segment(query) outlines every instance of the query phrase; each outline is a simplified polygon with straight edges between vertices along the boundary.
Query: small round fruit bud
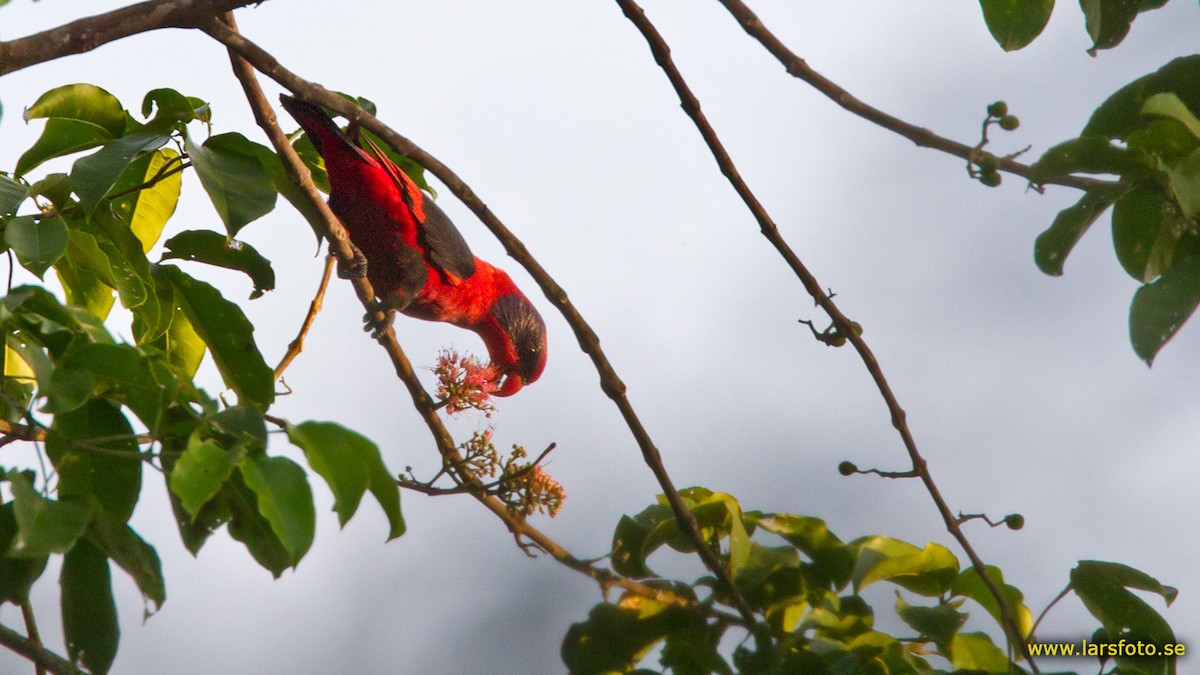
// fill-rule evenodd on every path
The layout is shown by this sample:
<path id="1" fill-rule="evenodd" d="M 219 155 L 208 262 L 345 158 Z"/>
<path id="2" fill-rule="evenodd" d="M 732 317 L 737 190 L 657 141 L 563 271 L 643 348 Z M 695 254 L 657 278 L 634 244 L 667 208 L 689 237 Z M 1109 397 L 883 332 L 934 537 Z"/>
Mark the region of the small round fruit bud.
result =
<path id="1" fill-rule="evenodd" d="M 999 119 L 999 126 L 1006 131 L 1011 131 L 1017 129 L 1020 123 L 1019 119 L 1013 115 L 1005 115 Z"/>
<path id="2" fill-rule="evenodd" d="M 1023 528 L 1025 521 L 1024 517 L 1019 514 L 1012 514 L 1005 517 L 1004 522 L 1008 528 L 1015 531 Z"/>
<path id="3" fill-rule="evenodd" d="M 983 173 L 996 173 L 1001 167 L 1001 159 L 991 154 L 985 156 L 979 161 L 978 166 Z"/>
<path id="4" fill-rule="evenodd" d="M 839 473 L 844 476 L 849 476 L 858 472 L 857 466 L 853 463 L 849 461 L 842 461 L 838 466 Z"/>
<path id="5" fill-rule="evenodd" d="M 1008 107 L 1005 101 L 996 101 L 988 106 L 987 109 L 988 114 L 993 117 L 1000 118 L 1008 114 Z"/>
<path id="6" fill-rule="evenodd" d="M 983 184 L 989 187 L 996 187 L 1000 185 L 1002 181 L 1002 178 L 1000 174 L 996 172 L 983 172 L 979 177 L 979 181 Z"/>

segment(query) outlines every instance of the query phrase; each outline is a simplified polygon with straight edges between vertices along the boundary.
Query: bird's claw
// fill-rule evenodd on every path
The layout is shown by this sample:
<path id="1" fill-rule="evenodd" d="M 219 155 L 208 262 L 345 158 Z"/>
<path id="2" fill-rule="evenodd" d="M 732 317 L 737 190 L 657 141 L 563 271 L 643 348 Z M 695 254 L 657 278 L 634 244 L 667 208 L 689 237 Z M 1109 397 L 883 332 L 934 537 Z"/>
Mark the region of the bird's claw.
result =
<path id="1" fill-rule="evenodd" d="M 385 307 L 382 303 L 377 303 L 375 307 L 364 315 L 364 331 L 369 332 L 374 339 L 379 340 L 391 325 L 395 317 L 396 311 L 394 308 Z"/>
<path id="2" fill-rule="evenodd" d="M 351 243 L 351 248 L 355 257 L 350 263 L 344 263 L 339 257 L 337 271 L 339 278 L 348 279 L 355 279 L 367 277 L 368 267 L 368 261 L 366 257 L 358 247 Z"/>

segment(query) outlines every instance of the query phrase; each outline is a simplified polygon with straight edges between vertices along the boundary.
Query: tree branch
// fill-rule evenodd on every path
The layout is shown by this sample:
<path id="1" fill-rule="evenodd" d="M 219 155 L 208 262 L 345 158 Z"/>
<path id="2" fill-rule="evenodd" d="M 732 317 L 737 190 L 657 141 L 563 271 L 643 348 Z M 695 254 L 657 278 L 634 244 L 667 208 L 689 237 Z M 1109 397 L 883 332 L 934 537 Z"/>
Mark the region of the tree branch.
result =
<path id="1" fill-rule="evenodd" d="M 44 651 L 44 646 L 41 640 L 33 608 L 28 598 L 24 598 L 20 603 L 20 607 L 26 628 L 27 639 L 36 647 Z M 46 668 L 40 663 L 35 662 L 35 675 L 46 675 Z"/>
<path id="2" fill-rule="evenodd" d="M 644 36 L 657 63 L 667 76 L 680 99 L 681 105 L 704 139 L 721 170 L 759 223 L 761 232 L 784 259 L 810 295 L 851 343 L 864 363 L 890 411 L 893 425 L 899 434 L 911 458 L 913 470 L 925 485 L 945 523 L 947 529 L 960 544 L 1001 609 L 1004 628 L 1034 672 L 1038 672 L 1029 655 L 1019 627 L 999 588 L 986 572 L 985 565 L 963 533 L 955 516 L 940 493 L 917 447 L 906 421 L 906 415 L 885 377 L 877 360 L 852 321 L 845 316 L 782 236 L 776 224 L 742 178 L 734 163 L 702 111 L 698 100 L 692 92 L 671 57 L 668 45 L 634 0 L 615 0 L 625 14 Z"/>
<path id="3" fill-rule="evenodd" d="M 784 66 L 788 73 L 810 85 L 847 111 L 908 139 L 919 146 L 935 149 L 969 161 L 974 151 L 973 147 L 939 135 L 925 128 L 914 125 L 867 104 L 816 71 L 783 44 L 742 0 L 718 0 L 733 16 L 747 33 L 753 37 Z M 1115 182 L 1077 176 L 1062 176 L 1045 180 L 1046 184 L 1057 184 L 1085 190 L 1114 186 Z M 1011 157 L 1000 157 L 1000 169 L 1028 179 L 1030 166 L 1017 161 Z"/>
<path id="4" fill-rule="evenodd" d="M 0 43 L 0 76 L 40 63 L 75 54 L 86 52 L 104 44 L 140 33 L 163 28 L 189 28 L 226 11 L 265 0 L 150 0 L 113 11 L 80 19 L 36 34 Z"/>
<path id="5" fill-rule="evenodd" d="M 408 389 L 417 410 L 429 429 L 442 456 L 455 473 L 454 477 L 460 484 L 468 486 L 468 492 L 497 516 L 517 538 L 524 537 L 564 565 L 595 580 L 604 591 L 614 586 L 668 604 L 680 606 L 729 620 L 729 616 L 671 592 L 632 580 L 577 558 L 551 538 L 508 511 L 501 501 L 485 493 L 483 483 L 466 466 L 452 438 L 438 416 L 435 403 L 422 386 L 405 354 L 396 339 L 393 328 L 389 325 L 378 339 L 392 360 L 396 373 Z M 242 84 L 256 119 L 274 146 L 289 174 L 310 200 L 319 213 L 333 251 L 345 264 L 352 263 L 353 256 L 345 230 L 312 183 L 310 174 L 278 126 L 273 109 L 266 100 L 250 65 L 261 70 L 265 59 L 281 68 L 273 58 L 241 37 L 232 23 L 232 15 L 224 19 L 231 24 L 212 22 L 203 29 L 228 46 L 235 73 Z M 375 308 L 373 288 L 364 276 L 351 280 L 360 300 L 367 309 Z M 310 88 L 316 86 L 290 75 Z M 255 57 L 250 61 L 240 56 L 247 53 Z M 330 94 L 330 98 L 343 101 L 341 97 Z M 305 95 L 302 87 L 295 92 Z M 312 98 L 322 103 L 327 100 Z"/>
<path id="6" fill-rule="evenodd" d="M 372 131 L 397 151 L 422 165 L 446 185 L 492 232 L 504 246 L 509 255 L 519 262 L 537 282 L 548 299 L 556 305 L 574 331 L 582 350 L 590 356 L 600 376 L 601 388 L 617 406 L 639 446 L 645 462 L 651 469 L 668 500 L 681 529 L 696 547 L 707 568 L 713 573 L 748 625 L 755 624 L 755 614 L 732 581 L 727 570 L 701 533 L 694 517 L 684 503 L 666 470 L 659 452 L 625 394 L 626 388 L 601 349 L 598 337 L 569 300 L 566 293 L 529 252 L 524 245 L 493 213 L 460 177 L 434 157 L 356 105 L 316 84 L 301 78 L 284 67 L 271 55 L 220 22 L 213 21 L 201 26 L 203 30 L 251 63 L 255 68 L 301 97 L 333 109 L 359 125 Z M 428 396 L 414 379 L 410 391 L 425 416 L 437 420 L 435 411 L 423 411 Z"/>
<path id="7" fill-rule="evenodd" d="M 303 349 L 305 338 L 323 305 L 324 298 L 332 273 L 333 268 L 337 258 L 330 254 L 326 259 L 319 287 L 312 301 L 296 337 L 289 345 L 286 353 L 274 370 L 274 379 L 279 380 L 290 363 L 300 354 Z"/>
<path id="8" fill-rule="evenodd" d="M 36 667 L 43 668 L 56 675 L 87 675 L 86 671 L 79 668 L 65 658 L 45 649 L 40 645 L 14 631 L 6 626 L 0 625 L 0 644 L 19 654 L 34 663 Z"/>

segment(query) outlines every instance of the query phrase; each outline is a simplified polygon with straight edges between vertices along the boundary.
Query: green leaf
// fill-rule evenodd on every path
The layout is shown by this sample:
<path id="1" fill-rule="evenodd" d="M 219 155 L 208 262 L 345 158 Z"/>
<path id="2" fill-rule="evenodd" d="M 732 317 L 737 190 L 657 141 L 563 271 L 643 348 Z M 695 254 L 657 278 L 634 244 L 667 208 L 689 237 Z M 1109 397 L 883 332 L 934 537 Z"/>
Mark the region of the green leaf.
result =
<path id="1" fill-rule="evenodd" d="M 1112 220 L 1114 248 L 1118 259 L 1127 273 L 1140 282 L 1146 283 L 1158 277 L 1172 262 L 1185 225 L 1179 217 L 1178 211 L 1157 192 L 1143 188 L 1136 188 L 1123 196 L 1115 204 Z"/>
<path id="2" fill-rule="evenodd" d="M 272 177 L 258 159 L 259 152 L 268 150 L 237 133 L 228 133 L 211 137 L 200 146 L 193 143 L 190 136 L 185 139 L 185 147 L 199 178 L 223 222 L 230 237 L 234 237 L 240 229 L 274 209 L 277 191 Z"/>
<path id="3" fill-rule="evenodd" d="M 960 573 L 957 558 L 945 547 L 935 543 L 927 543 L 924 549 L 918 549 L 914 546 L 901 541 L 879 536 L 859 540 L 859 559 L 854 571 L 855 587 L 861 589 L 876 581 L 887 580 L 911 591 L 926 596 L 935 597 L 947 591 Z"/>
<path id="4" fill-rule="evenodd" d="M 1152 95 L 1144 101 L 1141 111 L 1143 115 L 1153 115 L 1165 117 L 1180 122 L 1195 138 L 1200 138 L 1200 121 L 1174 92 L 1165 92 Z"/>
<path id="5" fill-rule="evenodd" d="M 781 630 L 791 632 L 800 618 L 805 604 L 805 587 L 798 550 L 789 546 L 770 547 L 751 541 L 749 545 L 746 560 L 735 581 L 745 597 L 755 608 L 764 608 L 768 619 Z"/>
<path id="6" fill-rule="evenodd" d="M 112 288 L 99 279 L 96 275 L 88 270 L 78 268 L 68 257 L 64 256 L 55 265 L 56 272 L 65 292 L 69 304 L 80 307 L 102 320 L 107 317 L 115 301 Z"/>
<path id="7" fill-rule="evenodd" d="M 151 293 L 147 301 L 134 309 L 132 327 L 135 341 L 139 346 L 146 345 L 160 344 L 162 337 L 166 334 L 174 320 L 177 304 L 176 300 L 179 293 L 169 284 L 156 282 L 152 276 L 146 286 Z"/>
<path id="8" fill-rule="evenodd" d="M 960 633 L 954 636 L 950 648 L 950 660 L 955 672 L 964 671 L 988 673 L 1007 674 L 1011 672 L 1008 660 L 1003 651 L 995 645 L 985 633 L 974 633 Z"/>
<path id="9" fill-rule="evenodd" d="M 186 451 L 177 459 L 170 473 L 169 484 L 171 490 L 180 500 L 183 507 L 194 520 L 201 510 L 221 489 L 241 459 L 241 453 L 226 451 L 218 444 L 212 440 L 202 440 L 194 433 L 189 440 Z"/>
<path id="10" fill-rule="evenodd" d="M 81 540 L 65 555 L 60 578 L 63 628 L 68 654 L 72 661 L 82 663 L 92 674 L 105 675 L 111 666 L 117 651 L 120 634 L 111 583 L 111 574 L 106 557 L 86 540 Z"/>
<path id="11" fill-rule="evenodd" d="M 86 371 L 60 366 L 56 367 L 50 377 L 48 388 L 38 393 L 46 396 L 47 402 L 42 406 L 41 410 L 48 413 L 57 414 L 77 409 L 86 403 L 91 396 L 96 384 L 95 379 Z"/>
<path id="12" fill-rule="evenodd" d="M 43 94 L 24 114 L 25 122 L 37 118 L 49 118 L 46 126 L 37 142 L 18 161 L 15 172 L 20 177 L 47 160 L 100 145 L 119 137 L 125 133 L 127 115 L 119 101 L 105 90 L 88 84 L 75 84 L 56 88 Z"/>
<path id="13" fill-rule="evenodd" d="M 52 553 L 64 553 L 73 546 L 82 534 L 91 516 L 89 509 L 73 500 L 54 501 L 44 498 L 35 491 L 28 477 L 18 474 L 10 474 L 15 519 L 17 524 L 17 532 L 8 549 L 7 555 L 25 558 L 43 558 Z"/>
<path id="14" fill-rule="evenodd" d="M 172 265 L 156 265 L 155 277 L 176 287 L 182 309 L 195 330 L 209 348 L 226 385 L 236 392 L 241 402 L 255 404 L 265 409 L 274 399 L 273 371 L 265 362 L 253 339 L 253 326 L 236 305 L 224 299 L 220 292 L 210 285 L 193 278 Z"/>
<path id="15" fill-rule="evenodd" d="M 212 417 L 210 421 L 212 432 L 223 436 L 230 445 L 244 448 L 247 452 L 260 454 L 265 451 L 268 443 L 266 423 L 262 412 L 253 406 L 241 405 L 227 408 Z"/>
<path id="16" fill-rule="evenodd" d="M 393 478 L 384 464 L 378 447 L 367 438 L 334 423 L 309 421 L 296 426 L 288 426 L 287 431 L 289 441 L 302 449 L 309 464 L 328 484 L 335 498 L 334 510 L 338 514 L 339 522 L 343 527 L 356 512 L 365 490 L 370 489 L 389 519 L 389 540 L 401 536 L 405 531 L 405 524 L 401 514 L 399 491 Z"/>
<path id="17" fill-rule="evenodd" d="M 292 556 L 280 539 L 275 533 L 270 522 L 259 512 L 257 495 L 243 482 L 240 471 L 231 475 L 229 484 L 222 490 L 222 501 L 228 514 L 228 530 L 231 537 L 243 543 L 257 562 L 278 578 L 284 570 L 293 565 Z M 218 517 L 225 515 L 219 511 L 215 511 L 212 515 Z M 205 511 L 215 504 L 215 500 L 205 507 Z M 205 516 L 203 510 L 196 520 Z"/>
<path id="18" fill-rule="evenodd" d="M 174 312 L 172 322 L 165 337 L 166 341 L 165 349 L 170 365 L 185 379 L 190 380 L 195 376 L 206 350 L 205 344 L 176 300 L 175 304 L 178 310 Z M 179 297 L 176 291 L 175 299 Z"/>
<path id="19" fill-rule="evenodd" d="M 70 228 L 68 235 L 67 251 L 55 266 L 70 304 L 81 307 L 102 320 L 106 318 L 114 302 L 113 287 L 117 286 L 113 274 L 113 266 L 108 257 L 99 245 L 96 236 L 77 228 Z"/>
<path id="20" fill-rule="evenodd" d="M 0 216 L 7 216 L 16 212 L 21 203 L 25 200 L 29 193 L 25 185 L 13 179 L 6 175 L 0 174 Z"/>
<path id="21" fill-rule="evenodd" d="M 114 193 L 134 191 L 113 200 L 112 208 L 122 222 L 127 223 L 132 232 L 142 244 L 143 252 L 148 252 L 158 240 L 167 222 L 175 212 L 181 190 L 182 172 L 178 170 L 181 164 L 180 156 L 175 150 L 168 148 L 145 154 L 130 164 L 113 188 Z M 135 189 L 153 181 L 153 185 L 136 190 Z"/>
<path id="22" fill-rule="evenodd" d="M 1006 51 L 1018 50 L 1029 44 L 1042 32 L 1050 17 L 1054 6 L 1054 0 L 980 0 L 981 8 L 989 31 L 999 45 Z"/>
<path id="23" fill-rule="evenodd" d="M 572 625 L 563 640 L 561 654 L 564 663 L 573 675 L 584 675 L 631 671 L 642 658 L 648 654 L 651 648 L 670 633 L 691 628 L 694 624 L 694 615 L 655 601 L 637 597 L 625 597 L 619 605 L 603 603 L 592 608 L 586 621 Z"/>
<path id="24" fill-rule="evenodd" d="M 32 215 L 9 218 L 3 237 L 24 267 L 41 279 L 47 269 L 65 253 L 68 240 L 68 229 L 64 221 L 58 216 L 36 219 Z"/>
<path id="25" fill-rule="evenodd" d="M 264 292 L 274 289 L 275 279 L 274 272 L 269 261 L 248 244 L 234 240 L 230 240 L 225 236 L 211 230 L 187 230 L 173 237 L 164 244 L 169 251 L 163 254 L 163 259 L 179 259 L 195 261 L 243 272 L 251 278 L 255 288 L 250 297 L 254 299 L 262 296 Z"/>
<path id="26" fill-rule="evenodd" d="M 28 191 L 30 196 L 38 195 L 46 198 L 57 208 L 61 211 L 72 203 L 71 196 L 73 190 L 69 175 L 64 173 L 51 173 L 31 185 Z"/>
<path id="27" fill-rule="evenodd" d="M 730 576 L 736 579 L 746 565 L 751 553 L 751 542 L 743 520 L 741 507 L 738 502 L 732 500 L 725 503 L 729 516 L 730 527 L 729 534 L 729 558 L 728 563 Z"/>
<path id="28" fill-rule="evenodd" d="M 1173 631 L 1161 615 L 1140 598 L 1127 590 L 1131 588 L 1159 594 L 1169 606 L 1178 594 L 1176 589 L 1162 584 L 1152 577 L 1134 568 L 1117 563 L 1097 561 L 1081 561 L 1071 573 L 1071 586 L 1091 614 L 1098 619 L 1110 635 L 1118 635 L 1128 629 L 1137 637 L 1161 645 L 1177 642 Z"/>
<path id="29" fill-rule="evenodd" d="M 1098 50 L 1112 48 L 1118 45 L 1128 33 L 1132 23 L 1139 13 L 1160 7 L 1168 0 L 1079 0 L 1085 16 L 1087 30 L 1094 44 L 1087 52 L 1094 57 Z"/>
<path id="30" fill-rule="evenodd" d="M 1137 79 L 1116 92 L 1097 108 L 1080 136 L 1098 135 L 1113 139 L 1124 140 L 1134 131 L 1145 127 L 1146 120 L 1142 113 L 1145 101 L 1160 92 L 1174 92 L 1189 110 L 1200 110 L 1200 89 L 1194 85 L 1200 78 L 1200 54 L 1176 58 L 1155 72 Z"/>
<path id="31" fill-rule="evenodd" d="M 662 522 L 674 520 L 671 509 L 664 505 L 652 505 L 633 517 L 622 516 L 614 532 L 611 558 L 614 571 L 624 576 L 635 578 L 646 578 L 654 574 L 646 564 L 646 559 L 653 550 L 647 548 L 648 540 L 651 534 Z"/>
<path id="32" fill-rule="evenodd" d="M 257 158 L 262 166 L 271 176 L 275 189 L 306 218 L 319 244 L 325 229 L 325 224 L 318 211 L 313 205 L 307 194 L 292 180 L 282 161 L 276 153 L 263 146 L 255 146 L 258 151 Z M 320 188 L 320 184 L 314 178 L 314 184 Z M 315 155 L 315 149 L 309 144 L 310 149 Z M 325 178 L 323 168 L 321 178 Z M 326 180 L 326 192 L 328 192 Z"/>
<path id="33" fill-rule="evenodd" d="M 1186 322 L 1200 303 L 1200 256 L 1190 255 L 1178 260 L 1163 272 L 1159 279 L 1152 283 L 1141 287 L 1135 294 L 1130 309 L 1130 336 L 1135 353 L 1150 366 L 1160 350 Z"/>
<path id="34" fill-rule="evenodd" d="M 128 520 L 138 500 L 142 481 L 141 458 L 132 427 L 119 409 L 107 400 L 93 399 L 81 408 L 56 415 L 46 442 L 46 450 L 59 475 L 58 492 L 61 498 L 78 497 L 86 503 L 94 498 L 107 512 L 122 521 Z"/>
<path id="35" fill-rule="evenodd" d="M 932 607 L 909 605 L 897 590 L 896 612 L 898 616 L 921 636 L 933 640 L 942 651 L 947 651 L 953 638 L 963 626 L 968 618 L 968 614 L 957 609 L 963 601 L 949 602 L 942 602 Z"/>
<path id="36" fill-rule="evenodd" d="M 144 253 L 141 241 L 133 234 L 127 223 L 118 219 L 110 209 L 99 209 L 89 221 L 77 221 L 72 223 L 73 230 L 78 229 L 92 236 L 105 261 L 105 268 L 101 272 L 90 265 L 99 264 L 99 260 L 87 260 L 88 269 L 103 278 L 108 274 L 117 291 L 123 306 L 146 317 L 156 317 L 159 312 L 154 280 L 151 275 L 150 265 Z M 148 303 L 149 307 L 140 310 L 142 305 Z"/>
<path id="37" fill-rule="evenodd" d="M 1180 207 L 1184 217 L 1190 219 L 1200 213 L 1200 149 L 1197 149 L 1177 164 L 1173 166 L 1161 165 L 1162 170 L 1167 174 L 1172 193 Z"/>
<path id="38" fill-rule="evenodd" d="M 234 481 L 245 490 L 235 476 L 231 476 L 230 482 L 194 516 L 183 507 L 182 501 L 173 489 L 167 492 L 183 544 L 195 556 L 213 532 L 230 520 L 230 495 L 235 493 Z M 164 473 L 168 476 L 172 475 L 178 458 L 184 453 L 193 436 L 202 426 L 202 421 L 190 407 L 175 406 L 169 410 L 170 432 L 163 435 L 160 459 Z"/>
<path id="39" fill-rule="evenodd" d="M 841 591 L 849 582 L 855 565 L 855 553 L 830 531 L 824 521 L 813 517 L 790 514 L 762 514 L 755 512 L 746 512 L 748 516 L 761 528 L 783 538 L 806 554 L 813 561 L 808 570 L 808 577 L 819 586 L 829 586 Z"/>
<path id="40" fill-rule="evenodd" d="M 317 151 L 306 134 L 301 134 L 293 143 L 293 148 L 301 160 L 309 170 L 314 184 L 321 192 L 328 194 L 330 190 L 328 178 L 323 159 Z M 325 226 L 310 223 L 315 230 L 320 227 L 322 233 Z M 302 208 L 301 213 L 307 213 Z"/>
<path id="41" fill-rule="evenodd" d="M 109 399 L 127 405 L 151 431 L 159 429 L 167 407 L 172 400 L 177 389 L 175 380 L 165 368 L 160 355 L 145 352 L 129 345 L 103 344 L 84 344 L 70 351 L 61 361 L 60 367 L 83 371 L 91 375 L 101 387 L 100 391 Z"/>
<path id="42" fill-rule="evenodd" d="M 89 525 L 86 533 L 89 541 L 103 554 L 121 567 L 136 583 L 145 601 L 153 603 L 153 609 L 146 607 L 146 618 L 159 609 L 165 600 L 165 584 L 162 573 L 160 560 L 154 548 L 147 543 L 123 521 L 102 512 L 96 514 Z"/>
<path id="43" fill-rule="evenodd" d="M 1061 211 L 1048 229 L 1038 236 L 1035 243 L 1034 256 L 1037 267 L 1047 275 L 1061 276 L 1066 259 L 1073 248 L 1089 227 L 1119 198 L 1130 189 L 1124 186 L 1090 188 L 1077 203 Z"/>
<path id="44" fill-rule="evenodd" d="M 14 502 L 8 502 L 0 506 L 0 602 L 10 602 L 17 604 L 28 600 L 31 587 L 44 571 L 49 556 L 27 557 L 12 557 L 6 554 L 17 534 L 17 524 L 14 512 Z"/>
<path id="45" fill-rule="evenodd" d="M 315 514 L 312 495 L 304 470 L 287 458 L 250 455 L 243 458 L 239 465 L 239 471 L 247 487 L 256 495 L 258 512 L 267 521 L 287 552 L 288 566 L 294 567 L 303 557 L 313 541 L 315 529 Z"/>
<path id="46" fill-rule="evenodd" d="M 138 132 L 109 142 L 97 152 L 79 159 L 73 165 L 71 173 L 71 181 L 75 191 L 86 211 L 93 211 L 102 197 L 109 193 L 122 175 L 131 164 L 145 153 L 158 149 L 169 140 L 169 135 L 147 132 Z"/>
<path id="47" fill-rule="evenodd" d="M 973 599 L 987 610 L 999 625 L 1004 625 L 999 603 L 990 591 L 974 567 L 969 567 L 961 572 L 950 588 L 953 593 Z M 993 566 L 986 566 L 988 577 L 999 587 L 1006 606 L 1013 614 L 1023 638 L 1028 636 L 1033 626 L 1033 615 L 1023 601 L 1023 594 L 1017 587 L 1006 584 L 1000 569 Z"/>
<path id="48" fill-rule="evenodd" d="M 143 117 L 149 117 L 151 112 L 158 108 L 153 119 L 147 122 L 146 126 L 157 131 L 168 133 L 182 127 L 188 123 L 201 118 L 207 111 L 207 103 L 197 102 L 173 89 L 167 88 L 160 88 L 148 92 L 142 102 L 141 113 Z"/>
<path id="49" fill-rule="evenodd" d="M 1123 175 L 1136 168 L 1136 164 L 1127 151 L 1112 144 L 1107 138 L 1100 136 L 1085 136 L 1061 143 L 1049 149 L 1035 162 L 1030 166 L 1028 179 L 1034 183 L 1042 183 L 1048 180 L 1078 173 Z"/>

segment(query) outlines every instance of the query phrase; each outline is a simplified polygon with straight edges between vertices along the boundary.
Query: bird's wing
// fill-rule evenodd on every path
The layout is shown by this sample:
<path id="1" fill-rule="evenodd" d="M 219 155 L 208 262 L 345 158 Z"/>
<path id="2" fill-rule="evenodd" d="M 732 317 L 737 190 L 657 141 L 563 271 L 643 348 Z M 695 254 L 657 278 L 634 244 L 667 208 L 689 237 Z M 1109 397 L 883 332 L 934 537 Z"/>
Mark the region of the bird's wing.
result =
<path id="1" fill-rule="evenodd" d="M 456 284 L 459 280 L 471 277 L 475 272 L 475 261 L 474 256 L 461 234 L 446 214 L 431 200 L 426 200 L 424 195 L 408 175 L 391 161 L 388 157 L 369 136 L 363 135 L 376 159 L 395 182 L 403 200 L 420 224 L 419 239 L 426 249 L 429 262 L 448 276 L 447 282 Z"/>

